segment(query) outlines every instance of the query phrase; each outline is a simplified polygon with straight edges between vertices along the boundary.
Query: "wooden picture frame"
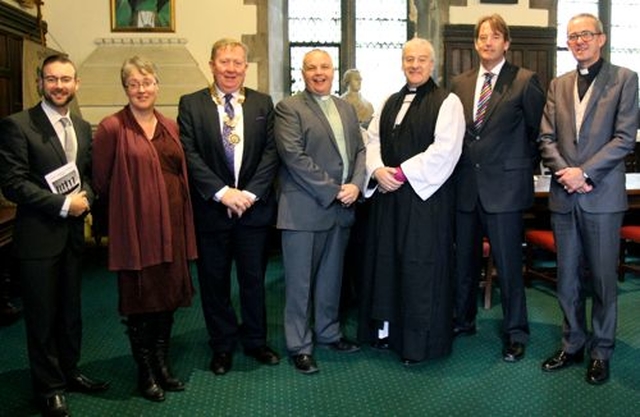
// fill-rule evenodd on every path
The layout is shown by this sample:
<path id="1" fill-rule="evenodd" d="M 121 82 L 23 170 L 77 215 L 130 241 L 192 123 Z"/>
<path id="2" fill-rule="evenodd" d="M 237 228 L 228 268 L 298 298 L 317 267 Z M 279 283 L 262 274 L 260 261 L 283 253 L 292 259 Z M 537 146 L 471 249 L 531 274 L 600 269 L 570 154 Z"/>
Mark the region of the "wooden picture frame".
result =
<path id="1" fill-rule="evenodd" d="M 175 32 L 175 0 L 110 0 L 111 20 L 111 28 L 112 32 Z"/>

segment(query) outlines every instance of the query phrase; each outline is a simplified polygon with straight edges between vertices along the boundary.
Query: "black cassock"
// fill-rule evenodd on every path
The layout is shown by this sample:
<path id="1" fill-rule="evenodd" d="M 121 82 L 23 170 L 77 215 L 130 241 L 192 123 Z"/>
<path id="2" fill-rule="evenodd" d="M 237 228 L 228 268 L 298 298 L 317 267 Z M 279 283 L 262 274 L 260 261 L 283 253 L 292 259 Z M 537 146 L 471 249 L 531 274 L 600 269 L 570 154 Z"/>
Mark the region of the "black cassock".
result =
<path id="1" fill-rule="evenodd" d="M 407 182 L 395 192 L 383 193 L 376 191 L 371 198 L 360 309 L 359 338 L 363 343 L 374 339 L 381 321 L 390 321 L 390 345 L 402 358 L 417 361 L 449 355 L 452 344 L 452 293 L 454 198 L 452 178 L 424 202 Z M 393 126 L 407 91 L 406 87 L 388 99 L 381 114 L 380 123 L 380 142 L 382 158 L 385 166 L 395 167 L 411 157 L 424 151 L 433 143 L 435 127 L 440 106 L 448 94 L 439 88 L 430 80 L 419 88 L 401 124 Z"/>

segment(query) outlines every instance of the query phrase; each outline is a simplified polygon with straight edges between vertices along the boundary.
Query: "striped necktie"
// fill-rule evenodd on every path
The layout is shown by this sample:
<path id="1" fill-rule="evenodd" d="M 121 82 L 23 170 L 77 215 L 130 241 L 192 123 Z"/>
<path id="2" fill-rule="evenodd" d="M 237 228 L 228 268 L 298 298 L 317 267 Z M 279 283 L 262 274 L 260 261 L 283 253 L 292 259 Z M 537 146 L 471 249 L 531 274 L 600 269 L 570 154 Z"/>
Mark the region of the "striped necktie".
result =
<path id="1" fill-rule="evenodd" d="M 474 127 L 477 132 L 480 129 L 483 123 L 484 119 L 488 106 L 492 91 L 492 85 L 491 81 L 493 76 L 493 74 L 487 71 L 484 75 L 485 79 L 483 84 L 481 90 L 477 105 L 476 117 L 474 123 Z"/>

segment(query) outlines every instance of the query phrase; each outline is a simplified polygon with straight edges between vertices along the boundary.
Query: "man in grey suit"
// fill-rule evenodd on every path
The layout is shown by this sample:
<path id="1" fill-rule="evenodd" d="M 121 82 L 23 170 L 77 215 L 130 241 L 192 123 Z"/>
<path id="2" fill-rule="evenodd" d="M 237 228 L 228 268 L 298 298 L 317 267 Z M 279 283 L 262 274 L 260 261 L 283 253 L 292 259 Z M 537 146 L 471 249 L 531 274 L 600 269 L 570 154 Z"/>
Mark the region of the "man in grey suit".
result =
<path id="1" fill-rule="evenodd" d="M 330 56 L 325 51 L 315 49 L 304 56 L 302 72 L 306 87 L 305 91 L 281 101 L 276 107 L 275 130 L 276 143 L 282 164 L 279 179 L 280 191 L 277 227 L 282 230 L 282 244 L 286 291 L 285 312 L 285 334 L 288 351 L 297 370 L 306 374 L 318 372 L 318 367 L 312 355 L 314 333 L 316 342 L 339 352 L 356 352 L 360 347 L 343 337 L 338 318 L 344 254 L 354 216 L 354 206 L 362 189 L 365 173 L 365 153 L 356 113 L 350 104 L 331 95 L 334 67 Z M 309 326 L 314 322 L 314 331 Z"/>
<path id="2" fill-rule="evenodd" d="M 480 59 L 480 65 L 454 78 L 451 91 L 459 96 L 464 106 L 466 126 L 463 151 L 455 173 L 457 198 L 456 223 L 456 290 L 454 313 L 454 336 L 475 334 L 476 324 L 478 283 L 481 267 L 483 236 L 488 236 L 500 279 L 500 292 L 503 315 L 503 359 L 508 362 L 515 362 L 523 358 L 529 333 L 522 267 L 523 210 L 531 206 L 534 197 L 533 172 L 538 156 L 536 145 L 544 102 L 544 93 L 536 74 L 507 62 L 504 56 L 510 45 L 510 30 L 501 15 L 482 16 L 475 28 L 475 48 Z M 488 77 L 490 99 L 485 101 L 486 111 L 482 111 L 483 87 Z"/>
<path id="3" fill-rule="evenodd" d="M 602 60 L 600 51 L 606 40 L 602 25 L 598 18 L 589 14 L 580 14 L 570 19 L 567 30 L 567 44 L 578 63 L 577 69 L 553 80 L 550 85 L 541 125 L 539 141 L 543 162 L 553 173 L 549 201 L 551 221 L 557 248 L 558 283 L 557 288 L 558 300 L 564 315 L 562 348 L 541 364 L 544 371 L 555 371 L 583 361 L 585 347 L 590 357 L 585 380 L 591 384 L 601 384 L 609 380 L 609 361 L 614 349 L 617 314 L 617 277 L 616 270 L 619 251 L 619 231 L 627 205 L 624 157 L 634 149 L 638 114 L 638 78 L 636 73 Z M 593 301 L 591 320 L 592 334 L 587 333 L 585 305 L 586 280 L 592 281 Z"/>
<path id="4" fill-rule="evenodd" d="M 68 416 L 65 391 L 94 392 L 106 390 L 108 383 L 93 381 L 79 371 L 82 326 L 81 319 L 81 263 L 84 244 L 84 218 L 89 211 L 93 195 L 90 183 L 91 161 L 91 128 L 89 123 L 70 113 L 69 106 L 79 86 L 75 66 L 66 55 L 53 55 L 44 60 L 38 75 L 38 87 L 44 99 L 34 107 L 0 120 L 0 182 L 4 196 L 18 205 L 13 236 L 13 247 L 18 263 L 24 309 L 28 353 L 34 392 L 44 415 Z M 50 186 L 46 177 L 59 171 L 63 167 L 74 167 L 75 172 L 66 174 Z"/>

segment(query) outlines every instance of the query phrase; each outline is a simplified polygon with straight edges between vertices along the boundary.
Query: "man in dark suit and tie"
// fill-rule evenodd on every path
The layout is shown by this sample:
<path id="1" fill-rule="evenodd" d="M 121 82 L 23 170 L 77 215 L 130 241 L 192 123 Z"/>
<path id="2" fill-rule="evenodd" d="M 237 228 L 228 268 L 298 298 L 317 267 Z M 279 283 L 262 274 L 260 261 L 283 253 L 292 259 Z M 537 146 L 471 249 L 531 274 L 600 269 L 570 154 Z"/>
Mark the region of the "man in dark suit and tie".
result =
<path id="1" fill-rule="evenodd" d="M 591 14 L 580 14 L 570 19 L 567 28 L 567 44 L 577 62 L 577 69 L 551 81 L 540 129 L 540 148 L 543 161 L 553 174 L 550 190 L 549 205 L 557 252 L 558 279 L 557 297 L 564 316 L 562 348 L 541 364 L 544 371 L 556 371 L 583 361 L 586 349 L 590 358 L 586 375 L 586 382 L 597 385 L 609 380 L 609 362 L 614 349 L 617 317 L 617 267 L 620 237 L 619 232 L 627 206 L 627 197 L 625 187 L 625 156 L 634 149 L 638 120 L 638 77 L 636 73 L 605 61 L 601 56 L 601 49 L 607 40 L 601 21 Z M 587 281 L 593 293 L 591 320 L 591 334 L 588 334 L 585 296 Z"/>
<path id="2" fill-rule="evenodd" d="M 243 86 L 247 67 L 247 46 L 233 39 L 222 39 L 213 44 L 210 65 L 215 82 L 209 87 L 180 98 L 178 121 L 190 177 L 199 258 L 197 264 L 203 310 L 213 354 L 210 369 L 217 375 L 223 375 L 231 369 L 233 353 L 238 342 L 242 343 L 245 354 L 267 365 L 279 364 L 279 356 L 266 344 L 267 330 L 264 281 L 267 263 L 267 244 L 271 228 L 275 223 L 276 204 L 273 186 L 278 166 L 278 159 L 273 136 L 273 103 L 269 96 Z M 235 260 L 239 286 L 242 324 L 238 322 L 230 298 L 232 264 Z"/>
<path id="3" fill-rule="evenodd" d="M 454 310 L 454 335 L 468 335 L 476 332 L 477 290 L 481 267 L 483 236 L 488 237 L 500 280 L 500 291 L 503 314 L 503 360 L 514 363 L 524 357 L 529 331 L 522 270 L 523 211 L 534 203 L 533 170 L 537 160 L 536 143 L 544 101 L 544 93 L 536 74 L 507 62 L 504 56 L 510 45 L 509 28 L 501 16 L 496 14 L 480 18 L 475 28 L 475 46 L 481 65 L 455 77 L 452 83 L 452 91 L 459 96 L 463 104 L 467 124 L 462 155 L 456 170 L 457 205 L 456 218 L 456 286 Z"/>
<path id="4" fill-rule="evenodd" d="M 105 382 L 93 381 L 79 371 L 82 326 L 81 319 L 81 261 L 84 244 L 84 220 L 94 196 L 90 186 L 91 128 L 87 122 L 69 112 L 69 106 L 79 86 L 75 65 L 64 55 L 53 55 L 44 60 L 38 75 L 38 87 L 43 97 L 42 101 L 32 108 L 10 116 L 0 121 L 0 182 L 4 196 L 17 204 L 13 243 L 21 281 L 29 360 L 35 395 L 44 415 L 60 416 L 69 415 L 64 391 L 92 392 L 103 391 L 109 385 Z M 56 173 L 64 165 L 74 174 L 60 177 L 50 185 L 45 177 Z M 54 189 L 71 177 L 75 191 L 66 194 Z"/>
<path id="5" fill-rule="evenodd" d="M 332 59 L 326 51 L 315 49 L 305 54 L 302 72 L 306 87 L 305 91 L 283 100 L 276 106 L 275 135 L 278 151 L 282 161 L 279 179 L 280 190 L 277 227 L 282 230 L 282 245 L 285 276 L 285 309 L 284 320 L 286 343 L 294 365 L 299 372 L 309 374 L 317 372 L 318 368 L 313 356 L 314 333 L 316 342 L 337 351 L 349 353 L 359 350 L 359 346 L 343 337 L 338 319 L 344 254 L 354 216 L 354 206 L 363 187 L 365 172 L 365 151 L 355 110 L 350 104 L 331 95 L 334 70 Z"/>

